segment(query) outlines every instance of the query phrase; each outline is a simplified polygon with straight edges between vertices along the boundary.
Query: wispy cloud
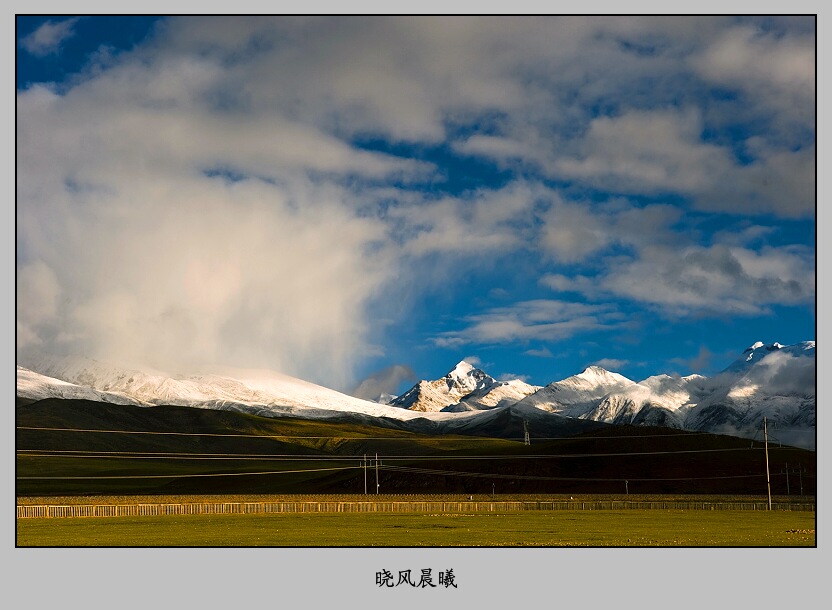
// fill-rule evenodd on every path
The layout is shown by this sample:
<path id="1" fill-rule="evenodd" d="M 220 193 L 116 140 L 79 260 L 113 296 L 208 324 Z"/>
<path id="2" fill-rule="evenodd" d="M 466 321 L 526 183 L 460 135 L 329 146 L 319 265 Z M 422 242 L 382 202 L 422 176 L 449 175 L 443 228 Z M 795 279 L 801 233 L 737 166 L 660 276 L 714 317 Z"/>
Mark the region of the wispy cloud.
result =
<path id="1" fill-rule="evenodd" d="M 74 28 L 80 18 L 76 17 L 60 21 L 47 21 L 30 34 L 20 40 L 20 44 L 27 51 L 33 55 L 40 57 L 58 53 L 62 44 L 71 37 L 75 35 Z"/>
<path id="2" fill-rule="evenodd" d="M 497 190 L 484 188 L 456 197 L 443 197 L 439 199 L 406 200 L 388 211 L 389 218 L 402 223 L 397 232 L 402 243 L 403 255 L 419 257 L 436 254 L 456 254 L 477 255 L 515 250 L 529 242 L 534 219 L 533 210 L 536 199 L 544 189 L 519 181 L 515 181 Z"/>
<path id="3" fill-rule="evenodd" d="M 497 381 L 508 381 L 519 380 L 527 383 L 530 381 L 530 377 L 526 375 L 506 373 L 507 374 L 502 374 L 497 377 Z"/>
<path id="4" fill-rule="evenodd" d="M 605 271 L 593 277 L 582 275 L 545 274 L 540 279 L 540 284 L 562 293 L 579 293 L 593 300 L 620 298 L 648 304 L 671 316 L 736 314 L 755 315 L 767 312 L 775 305 L 809 305 L 814 299 L 814 259 L 811 251 L 802 247 L 766 247 L 756 251 L 747 248 L 717 244 L 712 246 L 690 246 L 679 248 L 655 245 L 642 248 L 634 257 L 616 257 Z"/>
<path id="5" fill-rule="evenodd" d="M 604 358 L 591 363 L 594 365 L 615 372 L 629 364 L 629 360 L 609 358 Z"/>
<path id="6" fill-rule="evenodd" d="M 616 266 L 601 281 L 605 289 L 619 296 L 660 306 L 677 315 L 695 312 L 727 312 L 743 314 L 757 314 L 768 311 L 775 304 L 793 305 L 808 304 L 814 300 L 814 274 L 812 253 L 801 248 L 766 248 L 758 252 L 718 245 L 710 247 L 691 247 L 682 249 L 654 248 L 646 249 L 638 260 L 625 262 Z"/>
<path id="7" fill-rule="evenodd" d="M 782 126 L 803 124 L 811 113 L 806 114 L 814 103 L 815 87 L 815 49 L 812 37 L 800 31 L 766 31 L 758 26 L 747 24 L 740 24 L 720 31 L 712 42 L 699 50 L 690 57 L 690 63 L 699 74 L 710 81 L 733 90 L 739 90 L 760 107 L 758 113 L 766 109 L 779 115 L 778 121 Z"/>
<path id="8" fill-rule="evenodd" d="M 614 329 L 622 324 L 622 316 L 609 306 L 603 305 L 592 305 L 551 300 L 535 300 L 517 303 L 510 307 L 495 308 L 485 313 L 467 317 L 464 321 L 469 324 L 461 330 L 445 332 L 431 339 L 436 345 L 450 347 L 471 343 L 476 344 L 499 344 L 537 340 L 552 341 L 566 339 L 580 332 Z"/>
<path id="9" fill-rule="evenodd" d="M 553 356 L 552 352 L 548 348 L 544 348 L 540 349 L 530 349 L 523 352 L 524 354 L 536 357 L 547 358 L 552 358 Z"/>

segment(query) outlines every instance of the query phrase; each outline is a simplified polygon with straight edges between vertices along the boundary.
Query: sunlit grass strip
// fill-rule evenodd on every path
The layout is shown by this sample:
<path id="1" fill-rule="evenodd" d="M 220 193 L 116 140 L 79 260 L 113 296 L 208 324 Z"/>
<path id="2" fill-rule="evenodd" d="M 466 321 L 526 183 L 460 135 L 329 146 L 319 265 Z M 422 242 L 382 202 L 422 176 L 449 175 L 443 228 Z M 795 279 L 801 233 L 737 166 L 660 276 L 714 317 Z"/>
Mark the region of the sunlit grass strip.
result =
<path id="1" fill-rule="evenodd" d="M 134 517 L 74 519 L 22 519 L 17 521 L 17 546 L 52 547 L 68 546 L 219 547 L 554 547 L 815 547 L 815 512 L 636 510 L 580 511 L 566 510 L 477 514 L 463 513 L 428 513 L 404 515 L 393 513 L 319 513 L 176 515 Z"/>

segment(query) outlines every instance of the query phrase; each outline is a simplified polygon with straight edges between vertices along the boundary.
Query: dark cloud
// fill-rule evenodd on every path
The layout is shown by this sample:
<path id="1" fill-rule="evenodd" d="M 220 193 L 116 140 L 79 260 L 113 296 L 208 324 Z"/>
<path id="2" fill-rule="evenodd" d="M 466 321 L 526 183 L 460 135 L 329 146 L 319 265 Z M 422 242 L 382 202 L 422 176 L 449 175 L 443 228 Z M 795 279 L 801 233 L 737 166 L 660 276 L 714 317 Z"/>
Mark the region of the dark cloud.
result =
<path id="1" fill-rule="evenodd" d="M 700 373 L 709 370 L 713 355 L 711 351 L 704 345 L 700 347 L 697 356 L 685 362 L 689 370 L 695 373 Z"/>
<path id="2" fill-rule="evenodd" d="M 375 400 L 384 394 L 393 394 L 397 393 L 400 385 L 405 382 L 415 382 L 417 378 L 414 372 L 409 366 L 397 364 L 378 371 L 367 377 L 356 386 L 351 393 L 354 397 L 370 400 Z"/>

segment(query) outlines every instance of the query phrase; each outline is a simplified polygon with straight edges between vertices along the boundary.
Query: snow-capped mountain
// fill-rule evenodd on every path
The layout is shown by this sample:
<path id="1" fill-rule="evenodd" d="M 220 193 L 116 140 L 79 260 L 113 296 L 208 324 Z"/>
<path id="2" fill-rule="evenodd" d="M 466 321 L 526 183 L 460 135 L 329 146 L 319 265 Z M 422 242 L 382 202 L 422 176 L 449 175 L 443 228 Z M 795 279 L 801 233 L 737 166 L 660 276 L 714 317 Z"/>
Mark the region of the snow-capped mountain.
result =
<path id="1" fill-rule="evenodd" d="M 760 436 L 763 418 L 767 419 L 770 434 L 785 443 L 814 449 L 816 422 L 815 341 L 807 341 L 792 345 L 754 343 L 739 358 L 715 377 L 656 375 L 638 382 L 596 366 L 545 387 L 532 386 L 521 381 L 499 381 L 464 360 L 437 381 L 421 381 L 388 404 L 364 400 L 273 371 L 228 369 L 207 371 L 198 375 L 170 375 L 157 371 L 119 366 L 76 357 L 28 356 L 17 367 L 17 396 L 34 400 L 46 398 L 80 398 L 112 403 L 150 406 L 163 404 L 242 411 L 265 416 L 289 415 L 310 418 L 377 418 L 419 431 L 440 432 L 483 430 L 494 432 L 503 424 L 516 427 L 519 420 L 546 421 L 577 431 L 577 423 L 648 425 L 755 438 Z"/>
<path id="2" fill-rule="evenodd" d="M 764 416 L 781 442 L 796 443 L 801 439 L 804 447 L 808 441 L 804 439 L 810 434 L 813 442 L 816 426 L 816 374 L 815 341 L 808 341 L 786 346 L 778 344 L 764 345 L 756 343 L 744 352 L 743 356 L 711 380 L 712 391 L 699 402 L 686 418 L 685 425 L 687 429 L 745 436 L 760 432 Z"/>
<path id="3" fill-rule="evenodd" d="M 456 412 L 477 411 L 512 404 L 539 389 L 520 380 L 498 381 L 480 369 L 463 360 L 459 363 L 442 378 L 432 381 L 422 380 L 400 396 L 389 402 L 390 405 L 414 411 L 425 412 Z"/>
<path id="4" fill-rule="evenodd" d="M 724 370 L 723 373 L 738 372 L 744 372 L 770 354 L 776 352 L 783 354 L 789 354 L 795 356 L 810 356 L 814 357 L 815 341 L 805 341 L 792 345 L 784 346 L 777 342 L 768 345 L 758 341 L 744 350 L 742 356 L 735 361 Z"/>
<path id="5" fill-rule="evenodd" d="M 34 400 L 41 400 L 49 398 L 72 399 L 81 399 L 118 404 L 147 406 L 147 403 L 138 400 L 118 393 L 104 392 L 85 386 L 71 383 L 36 373 L 20 366 L 16 366 L 16 397 Z"/>
<path id="6" fill-rule="evenodd" d="M 633 381 L 619 374 L 610 372 L 598 366 L 590 366 L 581 373 L 570 377 L 561 381 L 553 382 L 521 400 L 520 404 L 530 406 L 571 417 L 579 417 L 584 415 L 590 410 L 598 405 L 600 401 L 610 394 L 622 391 L 634 385 Z"/>
<path id="7" fill-rule="evenodd" d="M 454 412 L 482 410 L 514 404 L 525 397 L 539 390 L 541 386 L 534 386 L 517 379 L 505 381 L 498 381 L 487 387 L 475 390 L 462 398 L 459 402 L 445 407 L 442 411 L 447 412 Z"/>
<path id="8" fill-rule="evenodd" d="M 604 396 L 594 408 L 577 415 L 582 418 L 617 424 L 644 425 L 662 426 L 680 429 L 685 429 L 685 418 L 688 410 L 694 407 L 709 391 L 704 377 L 697 375 L 682 377 L 663 374 L 651 377 Z"/>
<path id="9" fill-rule="evenodd" d="M 61 357 L 41 355 L 27 357 L 24 362 L 30 369 L 19 367 L 17 395 L 22 398 L 69 397 L 67 387 L 84 387 L 93 393 L 74 397 L 117 402 L 113 397 L 122 397 L 124 404 L 173 405 L 235 410 L 264 415 L 289 414 L 312 417 L 324 417 L 339 413 L 352 413 L 405 420 L 418 418 L 421 414 L 357 398 L 299 379 L 268 370 L 225 369 L 198 375 L 169 375 L 156 371 L 124 367 L 80 357 Z M 454 414 L 435 414 L 439 418 L 447 418 Z M 32 383 L 29 379 L 37 379 L 40 385 Z M 37 369 L 38 376 L 31 369 Z"/>
<path id="10" fill-rule="evenodd" d="M 694 375 L 684 377 L 654 376 L 637 383 L 593 366 L 582 374 L 549 385 L 519 403 L 578 418 L 614 424 L 651 425 L 747 437 L 759 436 L 764 416 L 779 434 L 782 442 L 814 447 L 816 416 L 815 376 L 815 342 L 808 341 L 788 346 L 758 342 L 744 351 L 742 356 L 713 378 Z"/>
<path id="11" fill-rule="evenodd" d="M 463 360 L 459 363 L 441 379 L 430 381 L 422 380 L 402 395 L 390 402 L 390 405 L 413 411 L 426 412 L 437 412 L 450 405 L 457 403 L 463 398 L 476 391 L 487 393 L 498 382 L 486 373 Z"/>

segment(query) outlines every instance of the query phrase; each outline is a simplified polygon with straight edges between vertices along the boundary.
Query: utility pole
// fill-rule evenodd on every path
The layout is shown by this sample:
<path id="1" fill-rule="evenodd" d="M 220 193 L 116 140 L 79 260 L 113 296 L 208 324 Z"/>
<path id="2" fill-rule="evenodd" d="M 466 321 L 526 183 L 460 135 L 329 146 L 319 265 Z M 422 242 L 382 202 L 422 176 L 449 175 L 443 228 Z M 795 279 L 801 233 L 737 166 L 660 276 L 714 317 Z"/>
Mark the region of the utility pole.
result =
<path id="1" fill-rule="evenodd" d="M 364 456 L 363 464 L 364 476 L 364 494 L 367 495 L 367 457 L 365 453 Z"/>
<path id="2" fill-rule="evenodd" d="M 627 496 L 629 494 L 628 487 L 628 480 L 625 480 L 625 490 Z"/>
<path id="3" fill-rule="evenodd" d="M 378 469 L 378 455 L 376 452 L 375 457 L 375 465 L 376 483 L 377 495 L 379 494 L 379 490 Z"/>
<path id="4" fill-rule="evenodd" d="M 764 432 L 765 446 L 766 468 L 769 510 L 772 511 L 772 504 L 770 486 L 770 476 L 768 454 L 768 445 L 767 430 L 766 417 L 764 417 Z"/>
<path id="5" fill-rule="evenodd" d="M 800 483 L 800 495 L 803 496 L 803 492 L 802 475 L 802 463 L 799 463 L 799 473 L 800 479 L 799 477 Z"/>
<path id="6" fill-rule="evenodd" d="M 524 444 L 526 445 L 530 445 L 530 437 L 528 429 L 528 421 L 524 419 Z"/>

